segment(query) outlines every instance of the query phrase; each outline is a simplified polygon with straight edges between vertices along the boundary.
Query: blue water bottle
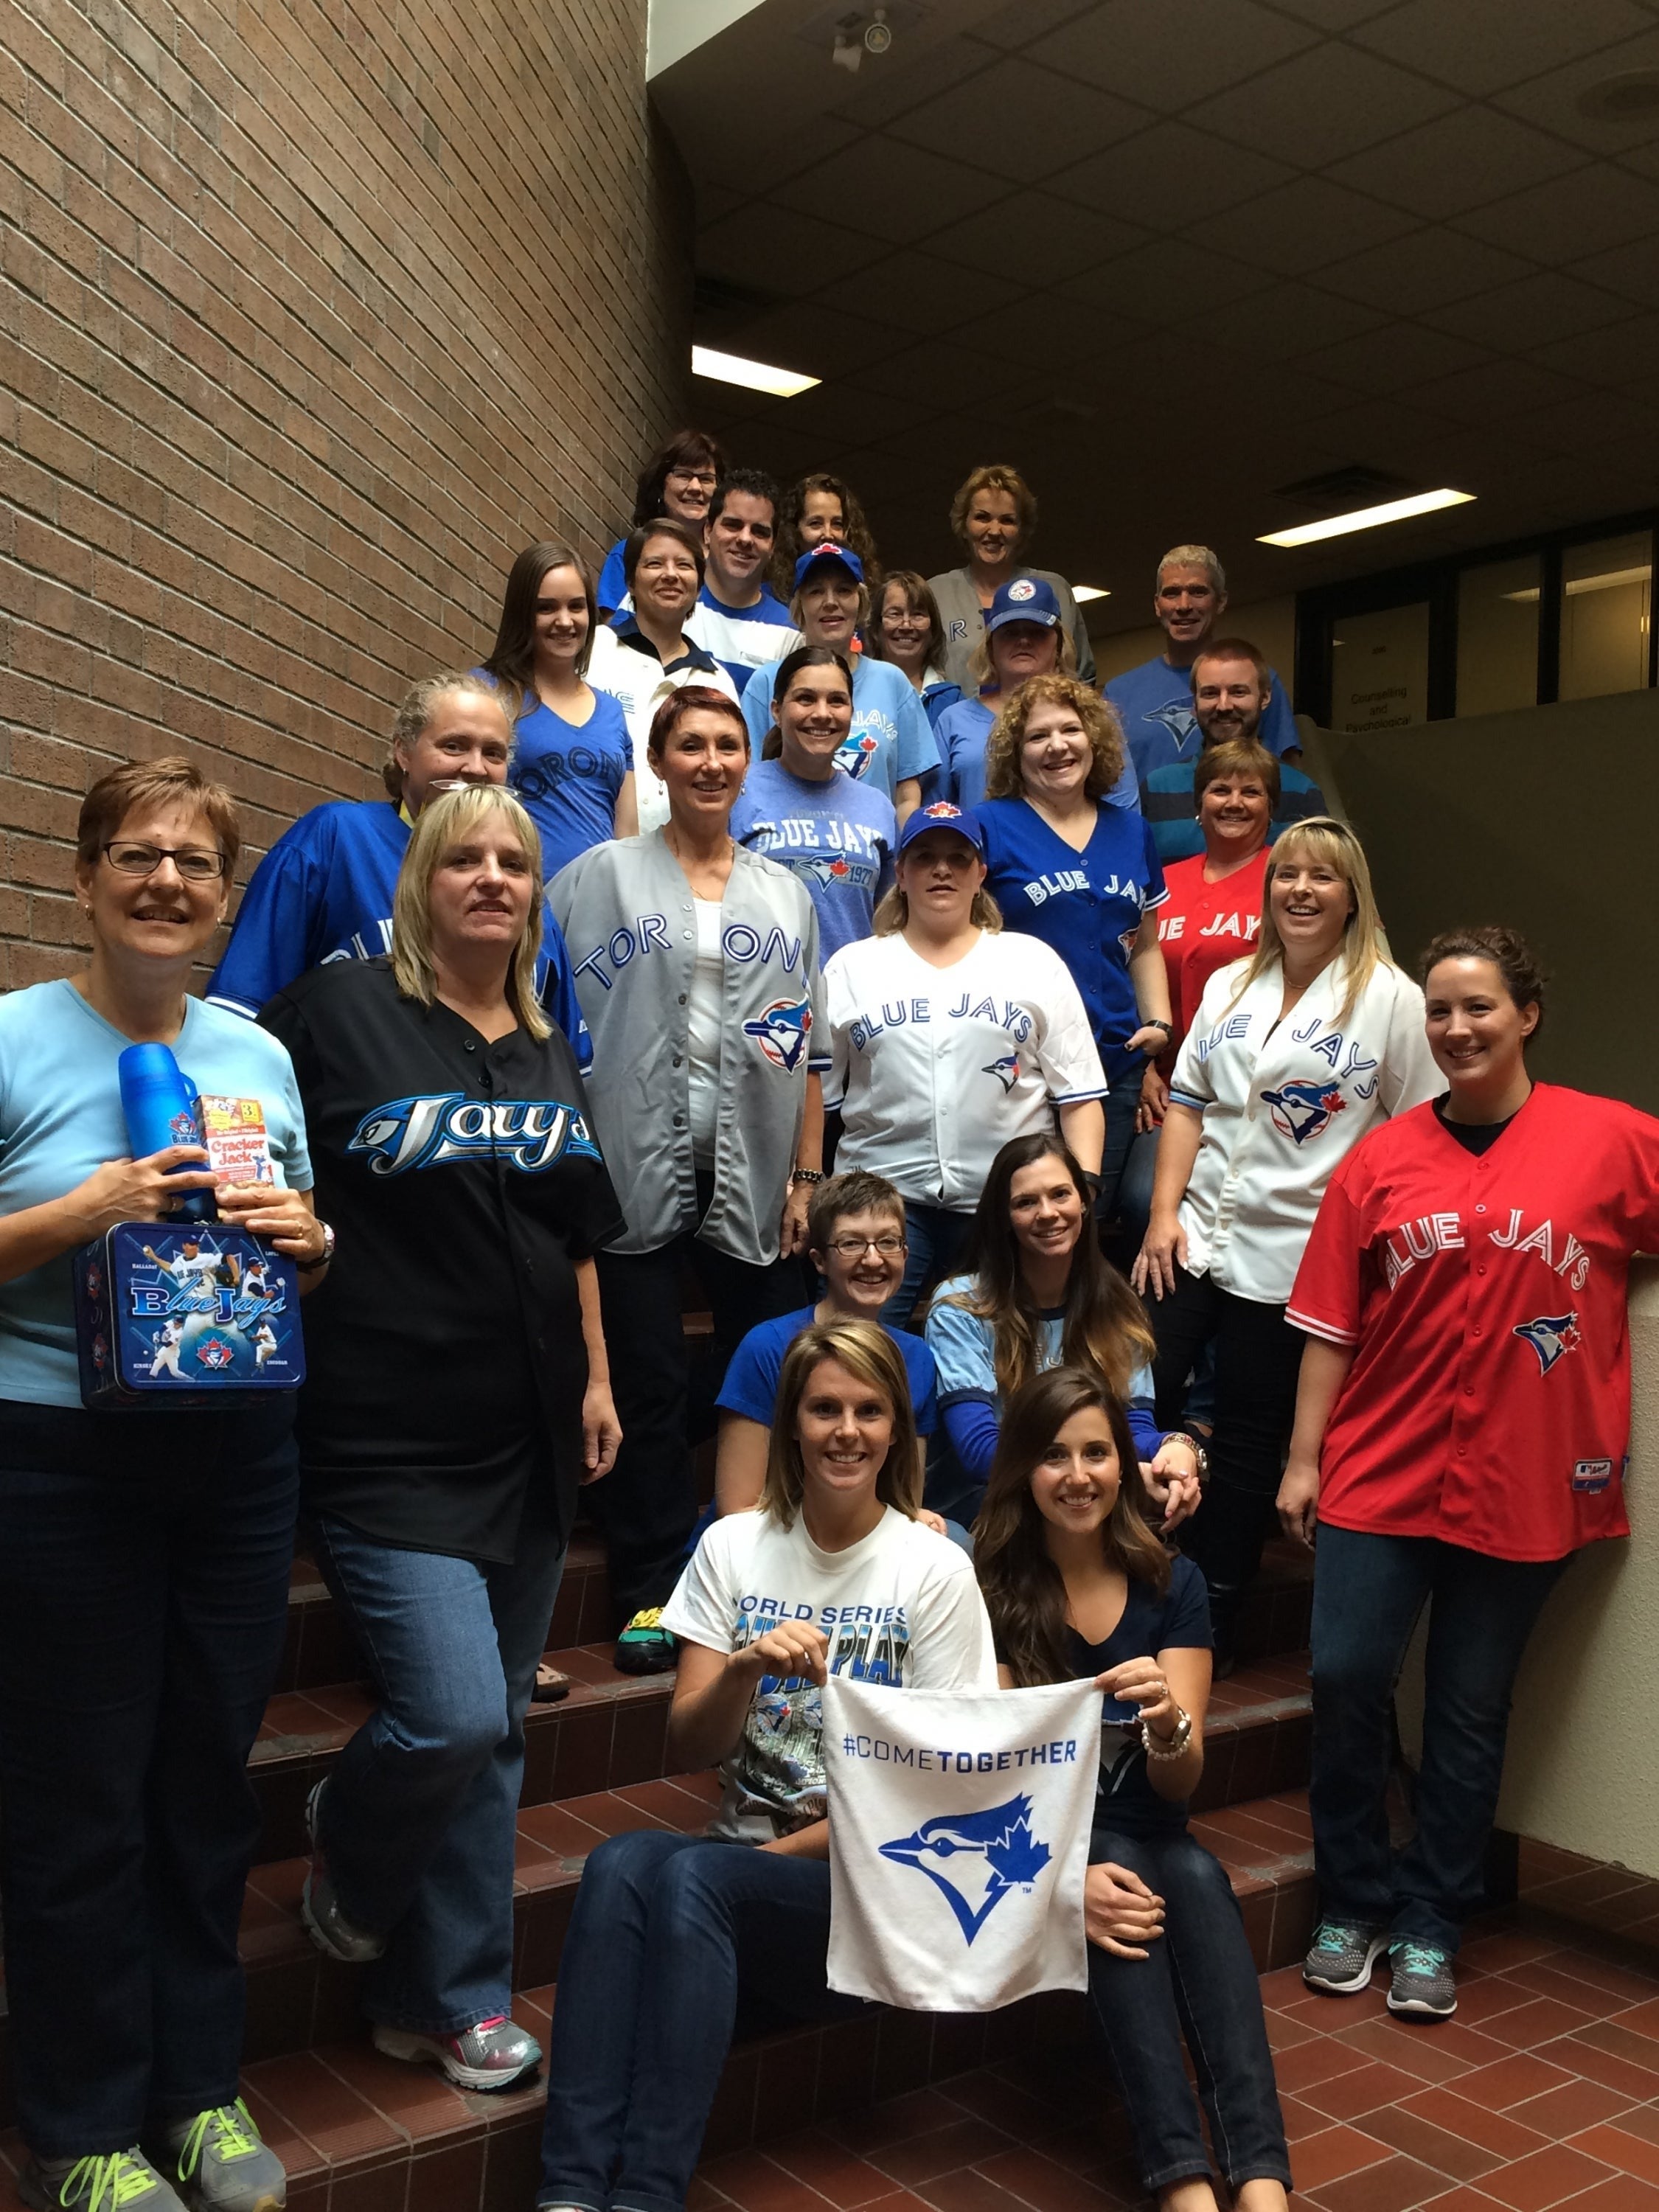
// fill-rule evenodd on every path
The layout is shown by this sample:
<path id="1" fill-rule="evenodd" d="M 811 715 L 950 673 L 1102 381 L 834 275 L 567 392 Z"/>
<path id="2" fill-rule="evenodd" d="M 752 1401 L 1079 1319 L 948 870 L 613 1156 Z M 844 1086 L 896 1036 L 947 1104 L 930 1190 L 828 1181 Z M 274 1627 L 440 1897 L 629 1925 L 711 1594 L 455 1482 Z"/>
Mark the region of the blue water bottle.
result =
<path id="1" fill-rule="evenodd" d="M 194 1092 L 169 1047 L 158 1042 L 143 1042 L 130 1046 L 118 1056 L 118 1074 L 131 1158 L 142 1159 L 172 1146 L 200 1143 Z M 210 1191 L 194 1190 L 181 1194 L 174 1206 L 174 1217 L 205 1222 L 217 1218 Z M 198 1170 L 207 1164 L 202 1161 L 173 1171 L 176 1173 Z"/>

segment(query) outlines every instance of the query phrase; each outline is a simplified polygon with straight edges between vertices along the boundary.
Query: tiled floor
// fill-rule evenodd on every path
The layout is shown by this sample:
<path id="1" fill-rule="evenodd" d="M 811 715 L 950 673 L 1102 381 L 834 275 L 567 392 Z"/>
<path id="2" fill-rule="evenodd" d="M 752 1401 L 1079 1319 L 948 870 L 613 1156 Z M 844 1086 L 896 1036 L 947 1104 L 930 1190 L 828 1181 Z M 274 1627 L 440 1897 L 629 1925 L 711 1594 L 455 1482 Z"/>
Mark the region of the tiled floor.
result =
<path id="1" fill-rule="evenodd" d="M 1387 2014 L 1381 1972 L 1366 1996 L 1344 2000 L 1314 1996 L 1292 1967 L 1263 1983 L 1299 2201 L 1327 2212 L 1410 2212 L 1430 2203 L 1452 2212 L 1659 2212 L 1659 1978 L 1615 1965 L 1589 1948 L 1502 1926 L 1468 1945 L 1457 2019 L 1442 2026 L 1407 2026 Z M 876 2106 L 856 2117 L 704 2164 L 690 2201 L 690 2212 L 1115 2212 L 1142 2203 L 1121 2112 L 1103 2094 L 1100 2062 L 1084 2055 L 1005 2063 Z"/>

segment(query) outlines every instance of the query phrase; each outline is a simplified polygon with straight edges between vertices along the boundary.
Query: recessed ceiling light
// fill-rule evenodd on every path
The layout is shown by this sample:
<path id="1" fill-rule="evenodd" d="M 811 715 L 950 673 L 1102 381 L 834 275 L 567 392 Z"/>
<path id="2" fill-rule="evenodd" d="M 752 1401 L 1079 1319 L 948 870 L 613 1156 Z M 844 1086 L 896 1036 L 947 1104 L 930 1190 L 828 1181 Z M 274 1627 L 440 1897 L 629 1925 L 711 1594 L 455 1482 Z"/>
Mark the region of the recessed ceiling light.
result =
<path id="1" fill-rule="evenodd" d="M 1283 548 L 1292 548 L 1385 525 L 1470 501 L 1477 495 L 1451 489 L 1443 488 L 1261 536 L 1256 542 Z"/>
<path id="2" fill-rule="evenodd" d="M 820 384 L 820 378 L 752 361 L 695 344 L 692 349 L 692 369 L 694 375 L 736 385 L 779 397 L 793 397 Z"/>
<path id="3" fill-rule="evenodd" d="M 1076 602 L 1082 603 L 1102 599 L 1111 595 L 1109 589 L 1089 585 L 1073 585 L 1073 596 Z"/>
<path id="4" fill-rule="evenodd" d="M 1620 73 L 1589 87 L 1577 99 L 1577 110 L 1589 119 L 1617 123 L 1637 121 L 1659 112 L 1659 70 L 1644 70 Z"/>

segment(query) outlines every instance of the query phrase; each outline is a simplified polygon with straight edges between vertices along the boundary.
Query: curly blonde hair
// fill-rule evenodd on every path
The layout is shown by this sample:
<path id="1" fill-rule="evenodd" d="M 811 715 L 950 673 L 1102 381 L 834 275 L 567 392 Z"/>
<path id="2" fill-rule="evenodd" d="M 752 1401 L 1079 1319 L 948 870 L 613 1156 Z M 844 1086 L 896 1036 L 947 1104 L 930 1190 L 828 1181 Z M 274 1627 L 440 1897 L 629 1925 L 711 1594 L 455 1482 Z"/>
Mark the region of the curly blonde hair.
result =
<path id="1" fill-rule="evenodd" d="M 1025 796 L 1020 759 L 1030 710 L 1039 705 L 1065 706 L 1076 713 L 1090 738 L 1091 758 L 1084 793 L 1090 800 L 1100 800 L 1112 790 L 1123 773 L 1126 752 L 1121 726 L 1115 712 L 1099 693 L 1074 676 L 1055 673 L 1032 677 L 1021 684 L 1000 711 L 986 741 L 986 794 L 988 799 Z"/>

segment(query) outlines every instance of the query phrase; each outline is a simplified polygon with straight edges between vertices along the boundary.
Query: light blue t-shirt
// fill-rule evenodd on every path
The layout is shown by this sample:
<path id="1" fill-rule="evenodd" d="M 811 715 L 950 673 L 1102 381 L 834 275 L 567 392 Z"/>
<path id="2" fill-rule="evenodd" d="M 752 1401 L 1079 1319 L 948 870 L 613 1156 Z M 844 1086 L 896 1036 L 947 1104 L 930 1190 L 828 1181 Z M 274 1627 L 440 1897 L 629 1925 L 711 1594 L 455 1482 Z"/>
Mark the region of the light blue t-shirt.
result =
<path id="1" fill-rule="evenodd" d="M 1120 717 L 1135 779 L 1142 782 L 1153 769 L 1183 762 L 1194 762 L 1203 742 L 1194 712 L 1189 670 L 1174 667 L 1160 654 L 1109 681 L 1103 695 Z M 1276 757 L 1300 747 L 1301 740 L 1282 684 L 1274 673 L 1258 740 Z"/>
<path id="2" fill-rule="evenodd" d="M 941 763 L 938 787 L 924 793 L 925 799 L 945 798 L 966 811 L 981 805 L 986 799 L 986 746 L 996 718 L 994 711 L 981 699 L 963 697 L 938 717 L 935 732 Z M 1127 762 L 1121 775 L 1106 798 L 1110 804 L 1129 811 L 1139 810 L 1139 783 L 1132 764 Z"/>
<path id="3" fill-rule="evenodd" d="M 869 935 L 875 903 L 890 880 L 897 829 L 894 807 L 878 788 L 854 781 L 838 765 L 826 781 L 813 782 L 792 775 L 776 758 L 751 764 L 730 820 L 733 840 L 790 869 L 805 886 L 818 915 L 820 963 L 844 945 Z"/>
<path id="4" fill-rule="evenodd" d="M 899 781 L 921 778 L 938 765 L 940 755 L 919 696 L 900 668 L 860 654 L 853 663 L 853 715 L 848 737 L 836 757 L 854 780 L 872 785 L 893 801 Z M 757 667 L 742 694 L 742 708 L 757 755 L 772 723 L 772 706 L 778 663 Z"/>
<path id="5" fill-rule="evenodd" d="M 105 1162 L 130 1155 L 116 1065 L 131 1040 L 98 1015 L 68 980 L 56 980 L 0 997 L 0 1215 L 9 1215 L 66 1195 Z M 296 1188 L 310 1188 L 313 1178 L 298 1090 L 287 1050 L 272 1035 L 234 1014 L 191 998 L 173 1052 L 195 1091 L 261 1099 L 277 1179 Z M 0 1399 L 77 1407 L 82 1405 L 73 1316 L 70 1254 L 0 1285 Z"/>

